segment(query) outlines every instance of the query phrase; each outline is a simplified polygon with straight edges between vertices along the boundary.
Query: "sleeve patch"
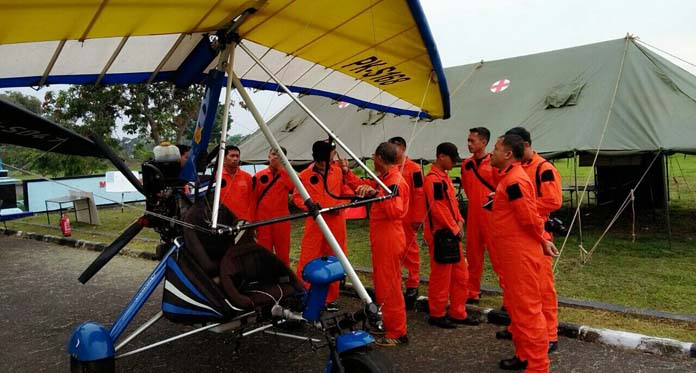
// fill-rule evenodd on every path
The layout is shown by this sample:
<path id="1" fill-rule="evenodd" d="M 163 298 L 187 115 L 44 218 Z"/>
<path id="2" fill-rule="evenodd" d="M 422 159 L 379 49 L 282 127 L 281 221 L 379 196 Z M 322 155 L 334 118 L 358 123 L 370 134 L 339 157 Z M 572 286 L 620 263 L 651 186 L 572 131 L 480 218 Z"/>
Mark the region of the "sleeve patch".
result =
<path id="1" fill-rule="evenodd" d="M 437 200 L 444 200 L 444 195 L 445 195 L 443 187 L 443 184 L 439 182 L 435 182 L 433 186 L 434 186 L 434 199 Z"/>
<path id="2" fill-rule="evenodd" d="M 314 175 L 313 174 L 310 178 L 310 182 L 312 185 L 316 185 L 319 181 L 319 180 L 318 176 Z"/>
<path id="3" fill-rule="evenodd" d="M 541 181 L 544 182 L 548 182 L 553 181 L 555 180 L 554 176 L 553 171 L 549 169 L 542 172 L 541 177 Z"/>
<path id="4" fill-rule="evenodd" d="M 220 188 L 225 188 L 227 184 L 226 180 L 224 179 L 221 180 L 221 184 Z"/>
<path id="5" fill-rule="evenodd" d="M 267 175 L 262 175 L 260 178 L 260 182 L 264 184 L 266 184 L 269 180 L 269 176 Z"/>
<path id="6" fill-rule="evenodd" d="M 509 201 L 513 201 L 517 199 L 522 198 L 522 192 L 520 188 L 518 183 L 515 183 L 508 186 L 507 185 L 506 191 L 508 198 Z"/>
<path id="7" fill-rule="evenodd" d="M 466 169 L 464 170 L 472 170 L 474 168 L 473 163 L 474 162 L 470 161 L 466 163 L 464 168 Z"/>
<path id="8" fill-rule="evenodd" d="M 415 188 L 419 188 L 423 187 L 423 176 L 421 172 L 419 170 L 418 172 L 414 172 L 412 176 L 413 178 L 413 184 Z"/>

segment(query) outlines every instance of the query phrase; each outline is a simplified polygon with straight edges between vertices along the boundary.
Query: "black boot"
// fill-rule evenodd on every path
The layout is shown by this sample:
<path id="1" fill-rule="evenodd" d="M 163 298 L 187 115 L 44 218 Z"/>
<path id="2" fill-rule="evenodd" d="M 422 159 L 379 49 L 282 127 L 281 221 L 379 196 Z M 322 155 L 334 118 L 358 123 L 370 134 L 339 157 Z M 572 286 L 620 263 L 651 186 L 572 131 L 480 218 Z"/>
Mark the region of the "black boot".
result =
<path id="1" fill-rule="evenodd" d="M 404 295 L 406 310 L 410 310 L 414 309 L 415 304 L 419 294 L 418 288 L 406 288 Z"/>
<path id="2" fill-rule="evenodd" d="M 446 316 L 440 317 L 434 317 L 430 316 L 427 322 L 431 325 L 446 329 L 455 329 L 456 325 Z"/>
<path id="3" fill-rule="evenodd" d="M 451 317 L 449 317 L 450 321 L 455 324 L 465 325 L 474 326 L 479 325 L 479 321 L 470 315 L 466 315 L 468 316 L 464 319 L 459 319 Z"/>
<path id="4" fill-rule="evenodd" d="M 558 341 L 551 341 L 550 343 L 549 341 L 548 354 L 550 354 L 558 350 Z"/>
<path id="5" fill-rule="evenodd" d="M 512 338 L 512 334 L 507 328 L 503 330 L 501 330 L 496 332 L 495 337 L 496 335 L 496 339 L 505 340 L 511 340 Z"/>
<path id="6" fill-rule="evenodd" d="M 526 369 L 527 365 L 527 361 L 523 361 L 521 360 L 516 356 L 512 357 L 514 358 L 500 360 L 499 365 L 500 369 L 505 370 L 522 370 Z"/>

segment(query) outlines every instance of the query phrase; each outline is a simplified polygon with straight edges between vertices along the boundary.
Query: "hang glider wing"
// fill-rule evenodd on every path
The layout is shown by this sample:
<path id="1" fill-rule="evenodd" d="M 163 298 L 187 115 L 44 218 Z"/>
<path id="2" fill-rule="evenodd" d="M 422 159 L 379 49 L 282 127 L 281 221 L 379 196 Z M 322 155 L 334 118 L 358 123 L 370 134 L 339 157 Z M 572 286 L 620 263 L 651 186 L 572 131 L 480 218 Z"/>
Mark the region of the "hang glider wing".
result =
<path id="1" fill-rule="evenodd" d="M 157 81 L 172 81 L 181 87 L 201 81 L 208 70 L 216 65 L 213 35 L 249 7 L 258 9 L 244 21 L 237 31 L 243 42 L 295 92 L 322 96 L 396 114 L 438 118 L 449 117 L 449 96 L 439 56 L 419 2 L 415 0 L 362 0 L 340 1 L 290 0 L 247 1 L 237 0 L 164 0 L 142 1 L 120 0 L 24 0 L 0 3 L 0 87 L 41 86 L 49 84 L 82 84 L 147 83 Z M 245 86 L 276 91 L 276 86 L 249 57 L 240 52 L 235 55 L 235 70 Z"/>
<path id="2" fill-rule="evenodd" d="M 103 152 L 90 140 L 68 129 L 27 110 L 4 100 L 0 99 L 0 144 L 8 144 L 64 154 L 105 158 Z"/>

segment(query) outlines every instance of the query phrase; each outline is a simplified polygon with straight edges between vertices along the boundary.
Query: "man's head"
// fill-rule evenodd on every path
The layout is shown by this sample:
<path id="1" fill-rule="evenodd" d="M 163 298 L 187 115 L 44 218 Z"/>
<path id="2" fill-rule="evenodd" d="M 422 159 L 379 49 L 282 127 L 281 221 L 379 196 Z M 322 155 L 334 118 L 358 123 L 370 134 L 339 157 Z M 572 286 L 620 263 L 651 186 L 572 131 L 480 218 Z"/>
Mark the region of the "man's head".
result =
<path id="1" fill-rule="evenodd" d="M 469 135 L 467 140 L 468 148 L 469 152 L 475 155 L 479 156 L 485 153 L 486 147 L 489 142 L 490 138 L 490 132 L 487 128 L 483 127 L 477 127 L 469 129 Z"/>
<path id="2" fill-rule="evenodd" d="M 281 168 L 282 168 L 282 164 L 281 159 L 279 155 L 274 149 L 270 149 L 268 156 L 269 166 L 273 169 L 277 170 Z M 281 150 L 285 156 L 286 154 L 287 156 L 287 150 L 283 147 L 281 145 Z"/>
<path id="3" fill-rule="evenodd" d="M 525 149 L 525 141 L 520 136 L 513 134 L 507 134 L 498 138 L 491 156 L 491 165 L 501 170 L 507 167 L 514 162 L 522 160 Z"/>
<path id="4" fill-rule="evenodd" d="M 436 158 L 435 162 L 438 166 L 440 168 L 445 171 L 449 171 L 461 162 L 457 147 L 453 143 L 447 142 L 443 142 L 437 146 L 436 151 Z"/>
<path id="5" fill-rule="evenodd" d="M 180 153 L 180 163 L 181 167 L 183 167 L 185 163 L 188 156 L 188 154 L 191 148 L 190 146 L 182 144 L 178 144 L 176 145 Z"/>
<path id="6" fill-rule="evenodd" d="M 228 145 L 225 149 L 225 156 L 223 166 L 230 172 L 235 172 L 239 168 L 240 162 L 240 154 L 241 154 L 240 150 L 237 146 L 233 145 Z"/>
<path id="7" fill-rule="evenodd" d="M 526 129 L 518 126 L 510 129 L 506 131 L 505 135 L 509 134 L 513 134 L 518 136 L 522 138 L 525 143 L 525 152 L 524 157 L 520 160 L 527 160 L 531 158 L 533 154 L 533 151 L 531 147 L 532 143 L 531 136 L 530 132 Z"/>
<path id="8" fill-rule="evenodd" d="M 388 169 L 397 163 L 397 145 L 389 142 L 382 142 L 376 149 L 373 155 L 373 159 L 375 167 L 380 173 L 386 172 Z"/>
<path id="9" fill-rule="evenodd" d="M 335 149 L 335 144 L 331 141 L 325 140 L 315 141 L 312 147 L 312 156 L 315 162 L 327 162 L 333 159 Z"/>
<path id="10" fill-rule="evenodd" d="M 399 136 L 389 138 L 388 143 L 394 144 L 396 146 L 397 154 L 397 163 L 400 163 L 406 150 L 407 146 L 406 142 L 404 138 Z"/>

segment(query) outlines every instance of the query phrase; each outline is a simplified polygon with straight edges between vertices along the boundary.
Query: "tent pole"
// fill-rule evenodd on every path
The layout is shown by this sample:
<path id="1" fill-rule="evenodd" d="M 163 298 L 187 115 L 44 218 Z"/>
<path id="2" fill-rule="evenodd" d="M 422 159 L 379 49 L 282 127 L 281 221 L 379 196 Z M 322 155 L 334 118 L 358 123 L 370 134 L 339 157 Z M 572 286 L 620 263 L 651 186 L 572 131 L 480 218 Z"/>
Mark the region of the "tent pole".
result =
<path id="1" fill-rule="evenodd" d="M 581 213 L 581 207 L 579 199 L 579 194 L 577 176 L 577 163 L 578 155 L 576 151 L 574 151 L 573 154 L 574 184 L 578 218 L 578 233 L 580 245 L 584 244 L 583 243 L 582 222 Z M 589 196 L 588 199 L 589 201 Z M 572 197 L 571 200 L 572 202 Z"/>
<path id="2" fill-rule="evenodd" d="M 363 168 L 368 175 L 387 193 L 392 193 L 390 189 L 361 161 L 359 157 L 352 152 L 331 130 L 331 129 L 322 122 L 303 102 L 299 100 L 285 84 L 283 84 L 277 76 L 255 55 L 242 43 L 237 44 L 245 51 L 248 56 L 254 60 L 256 64 L 270 76 L 272 80 L 276 82 L 280 88 L 312 118 L 340 147 L 346 151 L 351 158 Z"/>
<path id="3" fill-rule="evenodd" d="M 309 194 L 296 173 L 292 168 L 289 161 L 286 156 L 280 149 L 280 145 L 274 136 L 260 113 L 240 81 L 233 72 L 228 78 L 234 85 L 258 124 L 260 129 L 272 147 L 281 159 L 283 166 L 298 192 L 306 203 L 313 202 Z M 323 235 L 344 269 L 348 277 L 351 281 L 360 298 L 368 304 L 372 303 L 372 299 L 368 294 L 360 279 L 325 221 L 320 211 L 315 211 L 314 218 Z"/>
<path id="4" fill-rule="evenodd" d="M 666 213 L 666 220 L 668 232 L 668 238 L 669 248 L 672 249 L 672 235 L 670 213 L 669 186 L 668 158 L 668 156 L 664 152 L 663 156 L 665 160 L 664 164 L 663 173 L 664 192 Z"/>

